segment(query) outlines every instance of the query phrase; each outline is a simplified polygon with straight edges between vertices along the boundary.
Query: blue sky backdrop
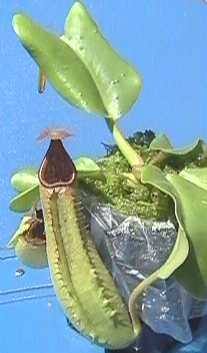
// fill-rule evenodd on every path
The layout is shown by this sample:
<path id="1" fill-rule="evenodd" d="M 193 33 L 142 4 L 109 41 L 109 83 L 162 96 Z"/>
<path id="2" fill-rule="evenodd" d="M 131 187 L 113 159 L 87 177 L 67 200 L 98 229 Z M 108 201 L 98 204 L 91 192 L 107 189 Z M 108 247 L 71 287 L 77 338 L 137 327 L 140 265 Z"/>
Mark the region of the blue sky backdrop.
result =
<path id="1" fill-rule="evenodd" d="M 130 112 L 120 123 L 126 135 L 138 130 L 152 129 L 156 132 L 163 132 L 169 135 L 175 145 L 180 146 L 192 143 L 198 136 L 207 139 L 207 47 L 206 43 L 207 33 L 207 4 L 201 0 L 85 0 L 85 2 L 106 36 L 117 50 L 138 69 L 143 78 L 144 86 L 139 100 Z M 100 142 L 112 142 L 111 137 L 102 119 L 88 114 L 70 106 L 49 86 L 43 96 L 37 94 L 37 83 L 38 71 L 36 65 L 20 44 L 12 28 L 12 17 L 15 12 L 23 11 L 55 32 L 62 34 L 65 17 L 73 3 L 72 0 L 45 1 L 31 0 L 1 0 L 0 9 L 0 70 L 1 74 L 0 87 L 0 146 L 1 150 L 0 157 L 0 245 L 5 244 L 19 221 L 19 215 L 12 214 L 7 207 L 13 192 L 10 185 L 11 174 L 19 168 L 28 165 L 39 165 L 46 147 L 37 143 L 36 138 L 44 128 L 53 126 L 70 127 L 76 136 L 67 143 L 73 157 L 84 155 L 99 157 L 105 152 Z M 0 320 L 1 333 L 0 338 L 0 351 L 5 353 L 16 352 L 44 353 L 69 352 L 97 352 L 102 350 L 91 345 L 68 330 L 63 316 L 54 299 L 50 308 L 44 300 L 1 307 Z M 17 280 L 13 275 L 18 264 L 16 260 L 8 262 L 0 262 L 0 290 L 49 281 L 48 271 L 37 272 L 28 270 L 23 278 Z"/>

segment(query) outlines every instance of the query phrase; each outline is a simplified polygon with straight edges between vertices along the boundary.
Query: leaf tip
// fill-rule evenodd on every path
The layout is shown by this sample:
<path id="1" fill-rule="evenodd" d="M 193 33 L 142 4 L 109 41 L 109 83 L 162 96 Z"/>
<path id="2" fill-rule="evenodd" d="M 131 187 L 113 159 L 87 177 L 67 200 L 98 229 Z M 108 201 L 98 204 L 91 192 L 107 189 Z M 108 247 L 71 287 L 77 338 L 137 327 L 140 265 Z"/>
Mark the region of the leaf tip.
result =
<path id="1" fill-rule="evenodd" d="M 39 25 L 33 21 L 30 17 L 23 13 L 18 13 L 13 16 L 12 25 L 15 32 L 22 43 L 26 48 L 29 48 L 34 46 L 36 49 L 37 45 L 37 41 L 38 39 L 37 37 L 37 33 L 38 35 L 41 33 L 41 29 Z"/>
<path id="2" fill-rule="evenodd" d="M 79 1 L 75 1 L 75 2 L 72 7 L 71 10 L 74 10 L 82 12 L 82 11 L 86 9 L 83 3 Z"/>
<path id="3" fill-rule="evenodd" d="M 14 30 L 17 35 L 21 38 L 22 34 L 22 25 L 24 24 L 25 20 L 25 16 L 23 14 L 19 13 L 18 13 L 13 16 L 12 25 Z"/>

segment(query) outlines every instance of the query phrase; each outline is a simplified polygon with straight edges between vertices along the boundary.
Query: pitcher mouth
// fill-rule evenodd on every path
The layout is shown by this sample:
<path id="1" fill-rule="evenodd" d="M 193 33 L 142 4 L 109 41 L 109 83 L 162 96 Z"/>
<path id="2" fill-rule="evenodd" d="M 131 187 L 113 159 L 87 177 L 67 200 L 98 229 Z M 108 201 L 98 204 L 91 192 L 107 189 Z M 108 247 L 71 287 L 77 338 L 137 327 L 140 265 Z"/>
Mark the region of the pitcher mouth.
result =
<path id="1" fill-rule="evenodd" d="M 46 128 L 48 129 L 44 129 L 40 135 L 39 135 L 37 139 L 38 141 L 42 141 L 46 139 L 57 140 L 63 140 L 69 137 L 73 136 L 73 134 L 71 131 L 71 130 L 64 128 Z"/>
<path id="2" fill-rule="evenodd" d="M 35 246 L 45 245 L 46 243 L 46 238 L 44 221 L 42 209 L 39 209 L 35 211 L 35 214 L 33 218 L 30 222 L 30 226 L 28 231 L 26 237 L 25 236 L 27 242 Z"/>
<path id="3" fill-rule="evenodd" d="M 72 135 L 69 130 L 63 129 L 47 129 L 40 135 L 39 140 L 50 139 L 50 144 L 45 156 L 40 167 L 38 175 L 41 185 L 47 188 L 53 189 L 61 187 L 73 186 L 76 179 L 77 174 L 75 166 L 70 156 L 66 150 L 63 144 L 62 140 Z"/>

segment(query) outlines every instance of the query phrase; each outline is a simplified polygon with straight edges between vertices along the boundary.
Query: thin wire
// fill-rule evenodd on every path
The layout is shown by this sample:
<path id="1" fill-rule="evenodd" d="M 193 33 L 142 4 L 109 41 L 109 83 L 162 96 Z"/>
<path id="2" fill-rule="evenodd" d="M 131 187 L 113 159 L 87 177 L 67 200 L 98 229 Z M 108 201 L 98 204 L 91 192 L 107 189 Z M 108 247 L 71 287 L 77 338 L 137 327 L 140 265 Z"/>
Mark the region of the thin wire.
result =
<path id="1" fill-rule="evenodd" d="M 3 256 L 5 257 L 0 256 L 0 261 L 3 261 L 13 259 L 18 257 L 15 255 L 9 255 L 7 256 Z"/>
<path id="2" fill-rule="evenodd" d="M 13 304 L 18 302 L 22 302 L 27 301 L 38 299 L 43 299 L 48 298 L 55 297 L 55 294 L 50 294 L 48 295 L 41 295 L 37 296 L 35 295 L 27 296 L 19 298 L 13 298 L 8 300 L 2 301 L 0 301 L 0 305 L 4 305 Z"/>
<path id="3" fill-rule="evenodd" d="M 25 287 L 16 289 L 0 291 L 0 296 L 14 294 L 25 292 L 31 291 L 33 290 L 48 289 L 53 288 L 53 285 L 51 284 L 44 284 L 42 285 L 38 285 L 29 287 Z"/>
<path id="4" fill-rule="evenodd" d="M 18 257 L 14 254 L 12 255 L 0 256 L 0 261 L 4 261 L 17 258 Z M 0 252 L 7 252 L 14 253 L 14 250 L 11 249 L 7 247 L 4 247 L 0 246 Z"/>

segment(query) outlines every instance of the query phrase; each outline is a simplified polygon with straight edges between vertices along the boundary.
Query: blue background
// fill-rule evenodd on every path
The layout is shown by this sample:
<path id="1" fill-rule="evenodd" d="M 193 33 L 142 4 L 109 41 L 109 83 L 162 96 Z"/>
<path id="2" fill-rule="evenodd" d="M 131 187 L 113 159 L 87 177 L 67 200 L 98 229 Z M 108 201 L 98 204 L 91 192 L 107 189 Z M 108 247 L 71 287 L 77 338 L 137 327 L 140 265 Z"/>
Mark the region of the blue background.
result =
<path id="1" fill-rule="evenodd" d="M 207 139 L 207 65 L 207 4 L 201 0 L 88 0 L 84 1 L 107 37 L 118 51 L 138 68 L 144 80 L 144 86 L 139 100 L 127 116 L 120 124 L 126 134 L 150 128 L 157 132 L 164 132 L 169 135 L 175 145 L 180 146 L 192 143 L 198 136 Z M 67 144 L 73 157 L 82 155 L 101 156 L 104 152 L 101 142 L 111 142 L 112 140 L 105 124 L 101 119 L 78 110 L 70 106 L 57 95 L 50 85 L 43 96 L 37 94 L 37 83 L 38 71 L 36 65 L 19 43 L 11 24 L 13 14 L 21 10 L 57 33 L 62 33 L 65 18 L 74 1 L 67 0 L 49 1 L 27 0 L 1 0 L 0 9 L 0 98 L 0 204 L 1 208 L 0 219 L 0 246 L 6 244 L 19 221 L 20 216 L 10 212 L 8 208 L 9 200 L 14 194 L 10 184 L 11 174 L 19 168 L 28 165 L 39 165 L 46 147 L 37 143 L 36 138 L 45 127 L 70 127 L 76 136 Z M 71 352 L 102 352 L 102 348 L 96 348 L 67 328 L 64 317 L 55 299 L 44 299 L 15 304 L 0 306 L 0 353 L 19 352 L 42 353 Z M 14 272 L 20 266 L 17 260 L 0 261 L 0 290 L 29 286 L 33 284 L 50 283 L 48 271 L 32 271 L 27 269 L 24 277 L 16 279 Z"/>

